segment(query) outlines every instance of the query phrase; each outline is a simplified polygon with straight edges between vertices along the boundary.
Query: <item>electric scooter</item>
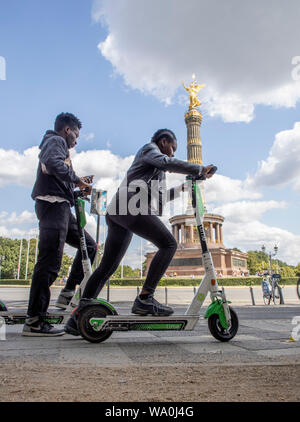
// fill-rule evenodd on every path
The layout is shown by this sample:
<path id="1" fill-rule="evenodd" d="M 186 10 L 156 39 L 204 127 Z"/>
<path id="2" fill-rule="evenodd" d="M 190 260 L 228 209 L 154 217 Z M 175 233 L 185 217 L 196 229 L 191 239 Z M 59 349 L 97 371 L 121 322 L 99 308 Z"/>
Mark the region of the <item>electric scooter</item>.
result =
<path id="1" fill-rule="evenodd" d="M 75 190 L 74 193 L 76 219 L 80 238 L 80 248 L 82 256 L 82 262 L 84 277 L 81 283 L 70 302 L 64 309 L 57 309 L 49 308 L 46 316 L 41 319 L 51 324 L 62 324 L 66 323 L 72 311 L 78 304 L 88 279 L 92 273 L 91 263 L 88 256 L 84 231 L 84 228 L 86 224 L 85 209 L 85 200 L 88 200 L 84 191 L 80 190 Z M 4 302 L 0 300 L 0 318 L 2 317 L 7 325 L 24 324 L 27 316 L 27 309 L 21 308 L 7 308 Z"/>
<path id="2" fill-rule="evenodd" d="M 187 179 L 192 181 L 192 203 L 202 250 L 202 258 L 205 270 L 205 274 L 191 303 L 186 311 L 184 315 L 160 316 L 155 316 L 119 315 L 113 305 L 103 299 L 82 299 L 78 308 L 73 311 L 73 317 L 76 314 L 78 330 L 83 338 L 92 343 L 99 343 L 109 338 L 114 331 L 155 331 L 159 330 L 174 331 L 189 331 L 194 329 L 200 317 L 199 312 L 209 291 L 212 303 L 208 307 L 205 313 L 204 318 L 208 319 L 208 326 L 211 333 L 216 339 L 222 342 L 226 342 L 232 339 L 237 333 L 239 324 L 237 314 L 229 305 L 230 302 L 226 300 L 225 292 L 218 290 L 216 275 L 211 255 L 208 249 L 202 218 L 204 214 L 204 208 L 201 195 L 201 191 L 198 181 L 203 180 L 203 176 L 188 176 Z M 214 173 L 217 169 L 215 166 L 211 173 Z"/>

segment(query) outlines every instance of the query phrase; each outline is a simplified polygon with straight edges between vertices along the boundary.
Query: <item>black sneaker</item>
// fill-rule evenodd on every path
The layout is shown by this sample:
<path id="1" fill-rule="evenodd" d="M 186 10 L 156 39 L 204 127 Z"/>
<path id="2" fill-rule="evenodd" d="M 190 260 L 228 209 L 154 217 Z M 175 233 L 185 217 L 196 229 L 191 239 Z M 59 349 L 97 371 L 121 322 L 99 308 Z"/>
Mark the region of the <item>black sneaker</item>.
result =
<path id="1" fill-rule="evenodd" d="M 66 290 L 62 289 L 60 293 L 55 304 L 55 306 L 60 308 L 65 309 L 67 308 L 71 300 L 75 293 L 75 291 L 73 290 Z"/>
<path id="2" fill-rule="evenodd" d="M 41 321 L 39 318 L 34 322 L 30 323 L 33 318 L 28 318 L 25 323 L 23 327 L 22 335 L 25 336 L 34 336 L 45 337 L 60 336 L 65 334 L 64 330 L 62 329 L 58 329 L 54 328 L 51 324 L 45 321 Z"/>
<path id="3" fill-rule="evenodd" d="M 78 331 L 77 323 L 74 317 L 72 316 L 71 316 L 65 325 L 64 328 L 65 333 L 70 334 L 74 336 L 79 336 L 80 334 L 79 329 Z"/>
<path id="4" fill-rule="evenodd" d="M 153 294 L 149 295 L 147 299 L 141 299 L 138 295 L 137 298 L 136 298 L 132 308 L 132 313 L 140 315 L 146 315 L 148 314 L 153 315 L 168 316 L 172 314 L 174 312 L 172 308 L 161 304 L 155 299 L 154 300 Z"/>

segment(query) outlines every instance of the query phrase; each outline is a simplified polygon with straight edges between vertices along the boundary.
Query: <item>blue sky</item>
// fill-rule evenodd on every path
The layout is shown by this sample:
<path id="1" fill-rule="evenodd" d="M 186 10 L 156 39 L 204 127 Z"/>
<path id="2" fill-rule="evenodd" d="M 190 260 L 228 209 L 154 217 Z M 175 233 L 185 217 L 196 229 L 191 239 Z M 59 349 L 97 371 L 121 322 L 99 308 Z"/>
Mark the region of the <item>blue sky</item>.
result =
<path id="1" fill-rule="evenodd" d="M 184 116 L 187 106 L 183 99 L 185 92 L 180 86 L 183 78 L 188 84 L 192 72 L 208 86 L 201 93 L 203 120 L 201 130 L 204 164 L 215 163 L 219 169 L 220 178 L 211 185 L 211 190 L 217 192 L 225 186 L 223 176 L 228 182 L 227 192 L 223 190 L 219 200 L 212 200 L 208 203 L 212 210 L 219 209 L 230 202 L 234 181 L 241 181 L 241 190 L 247 190 L 246 178 L 252 179 L 249 195 L 234 198 L 232 202 L 238 215 L 242 201 L 249 201 L 249 209 L 257 209 L 256 201 L 263 203 L 260 215 L 242 215 L 238 222 L 228 205 L 224 226 L 225 240 L 229 247 L 239 247 L 244 250 L 259 248 L 263 241 L 271 246 L 276 242 L 282 243 L 281 258 L 295 264 L 300 261 L 299 188 L 299 172 L 282 184 L 269 182 L 265 184 L 263 176 L 277 170 L 268 160 L 276 135 L 283 131 L 292 131 L 300 115 L 299 101 L 293 97 L 289 106 L 287 97 L 282 98 L 278 93 L 284 84 L 296 83 L 287 77 L 287 71 L 291 66 L 285 55 L 285 45 L 280 46 L 283 55 L 274 58 L 275 63 L 285 63 L 281 74 L 272 72 L 266 82 L 259 77 L 263 71 L 254 59 L 245 65 L 245 74 L 252 65 L 255 69 L 252 75 L 258 82 L 253 90 L 251 76 L 245 75 L 242 89 L 237 81 L 238 77 L 229 79 L 227 91 L 222 88 L 224 73 L 230 74 L 230 63 L 209 73 L 209 65 L 214 69 L 210 51 L 203 51 L 203 60 L 199 49 L 199 58 L 190 65 L 184 55 L 176 56 L 176 44 L 160 53 L 161 44 L 153 16 L 159 7 L 159 2 L 128 0 L 121 1 L 54 0 L 50 2 L 35 0 L 14 0 L 0 4 L 0 55 L 6 60 L 6 80 L 0 80 L 0 108 L 2 163 L 0 173 L 0 189 L 2 200 L 0 206 L 0 234 L 20 237 L 36 226 L 36 221 L 24 212 L 33 213 L 34 204 L 30 197 L 34 175 L 26 174 L 26 162 L 31 172 L 36 173 L 32 156 L 28 162 L 23 153 L 38 145 L 44 132 L 52 127 L 55 116 L 62 111 L 70 111 L 77 115 L 83 123 L 81 139 L 76 149 L 76 156 L 79 164 L 85 152 L 98 151 L 109 150 L 124 173 L 128 157 L 134 155 L 138 148 L 149 140 L 154 131 L 166 126 L 176 133 L 178 140 L 177 158 L 186 159 L 186 131 Z M 104 182 L 106 165 L 100 153 L 94 155 L 98 161 L 93 163 L 99 185 Z M 247 97 L 247 117 L 241 117 L 227 95 L 239 96 L 244 102 Z M 169 29 L 179 18 L 183 2 L 176 0 L 173 4 L 174 17 L 168 23 Z M 14 168 L 14 172 L 24 172 L 24 178 L 13 175 L 9 150 L 20 157 Z M 143 4 L 146 16 L 140 15 L 135 21 L 138 29 L 130 27 L 132 16 Z M 166 45 L 170 36 L 177 37 L 170 31 L 161 35 Z M 248 237 L 255 219 L 256 240 Z M 300 55 L 299 47 L 294 47 L 289 57 Z M 220 103 L 233 110 L 229 118 Z M 267 163 L 263 171 L 259 171 L 259 163 L 262 159 Z M 80 164 L 78 170 L 90 172 L 86 164 Z M 140 31 L 146 18 L 143 34 L 137 37 L 135 31 Z M 154 30 L 147 35 L 147 19 Z M 235 47 L 243 54 L 243 40 Z M 232 63 L 233 72 L 241 63 Z M 296 12 L 290 7 L 290 20 Z M 135 241 L 132 250 L 132 263 L 134 259 Z M 156 90 L 154 74 L 158 72 Z M 298 165 L 294 159 L 288 167 Z M 100 21 L 97 12 L 101 9 L 102 16 Z M 114 42 L 107 42 L 111 34 Z M 294 246 L 286 252 L 292 241 Z M 251 57 L 250 45 L 247 57 Z M 187 23 L 181 20 L 182 28 Z M 295 139 L 293 145 L 299 145 Z"/>

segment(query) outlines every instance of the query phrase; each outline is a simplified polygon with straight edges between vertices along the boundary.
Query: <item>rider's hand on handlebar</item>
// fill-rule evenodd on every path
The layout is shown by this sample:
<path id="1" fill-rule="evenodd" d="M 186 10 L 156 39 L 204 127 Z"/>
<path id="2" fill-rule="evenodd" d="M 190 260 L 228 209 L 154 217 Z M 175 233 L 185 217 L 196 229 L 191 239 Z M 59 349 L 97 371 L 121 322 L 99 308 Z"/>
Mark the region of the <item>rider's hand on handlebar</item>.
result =
<path id="1" fill-rule="evenodd" d="M 214 166 L 214 165 L 210 164 L 212 165 L 209 165 L 205 167 L 203 167 L 201 174 L 207 179 L 212 177 L 215 172 L 210 172 L 213 170 Z"/>
<path id="2" fill-rule="evenodd" d="M 92 184 L 93 182 L 94 175 L 90 175 L 88 176 L 84 176 L 79 178 L 84 182 L 88 184 Z"/>
<path id="3" fill-rule="evenodd" d="M 92 187 L 93 186 L 87 183 L 82 180 L 75 186 L 78 186 L 80 190 L 84 191 L 86 197 L 87 196 L 91 194 Z"/>

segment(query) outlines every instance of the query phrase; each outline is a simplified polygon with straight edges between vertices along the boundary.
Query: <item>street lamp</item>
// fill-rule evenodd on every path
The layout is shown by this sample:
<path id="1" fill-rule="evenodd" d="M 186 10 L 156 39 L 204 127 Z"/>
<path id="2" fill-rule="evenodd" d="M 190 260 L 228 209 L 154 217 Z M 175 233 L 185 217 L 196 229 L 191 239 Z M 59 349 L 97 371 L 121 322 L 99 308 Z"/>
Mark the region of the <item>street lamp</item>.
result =
<path id="1" fill-rule="evenodd" d="M 271 277 L 273 273 L 272 264 L 272 257 L 273 257 L 277 254 L 278 250 L 278 246 L 276 244 L 274 247 L 274 252 L 266 252 L 266 248 L 264 244 L 261 248 L 264 253 L 267 253 L 269 260 L 270 271 L 271 275 L 270 273 Z"/>

